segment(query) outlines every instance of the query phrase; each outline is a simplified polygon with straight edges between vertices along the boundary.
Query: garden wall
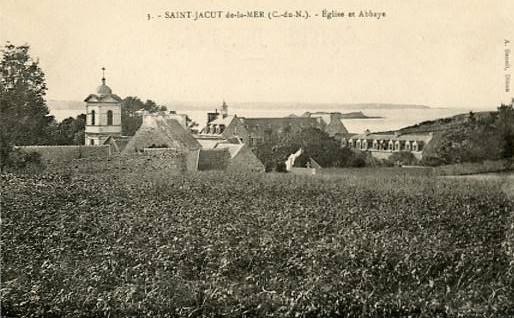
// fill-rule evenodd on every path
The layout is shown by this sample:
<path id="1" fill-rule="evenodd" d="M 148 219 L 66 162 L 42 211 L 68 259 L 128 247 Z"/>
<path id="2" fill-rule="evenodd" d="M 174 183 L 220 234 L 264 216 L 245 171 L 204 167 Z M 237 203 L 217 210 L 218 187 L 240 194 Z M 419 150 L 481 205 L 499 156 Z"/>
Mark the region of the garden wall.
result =
<path id="1" fill-rule="evenodd" d="M 76 159 L 86 158 L 103 159 L 101 160 L 108 159 L 110 154 L 110 149 L 108 145 L 96 146 L 72 145 L 60 145 L 56 146 L 20 146 L 19 149 L 25 152 L 36 152 L 40 154 L 43 161 L 47 166 L 57 165 L 69 162 Z"/>
<path id="2" fill-rule="evenodd" d="M 207 150 L 200 150 L 198 160 L 198 170 L 202 171 L 209 170 L 225 170 L 230 160 L 230 154 L 227 149 L 211 149 Z"/>
<path id="3" fill-rule="evenodd" d="M 293 166 L 289 172 L 296 175 L 314 175 L 317 173 L 317 169 L 313 168 L 294 167 Z"/>
<path id="4" fill-rule="evenodd" d="M 100 160 L 90 158 L 78 159 L 72 161 L 69 168 L 75 172 L 90 174 L 117 171 L 126 173 L 146 171 L 168 171 L 181 172 L 185 171 L 187 167 L 185 158 L 185 154 L 172 151 L 149 151 L 149 152 L 118 155 L 112 156 L 108 159 Z"/>

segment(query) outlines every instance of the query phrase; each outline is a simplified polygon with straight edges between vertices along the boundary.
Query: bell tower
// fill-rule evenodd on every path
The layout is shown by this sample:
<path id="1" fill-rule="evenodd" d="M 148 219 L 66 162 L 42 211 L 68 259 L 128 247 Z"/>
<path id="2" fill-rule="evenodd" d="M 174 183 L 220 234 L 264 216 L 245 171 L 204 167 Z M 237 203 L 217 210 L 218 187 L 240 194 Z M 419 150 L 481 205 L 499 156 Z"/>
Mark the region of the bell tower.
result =
<path id="1" fill-rule="evenodd" d="M 102 66 L 102 71 L 103 75 L 101 81 L 101 85 L 97 87 L 96 94 L 91 94 L 84 100 L 86 103 L 86 117 L 85 140 L 85 145 L 102 145 L 108 137 L 120 137 L 122 132 L 121 121 L 121 105 L 122 99 L 113 93 L 110 87 L 106 85 L 105 72 L 105 68 Z"/>

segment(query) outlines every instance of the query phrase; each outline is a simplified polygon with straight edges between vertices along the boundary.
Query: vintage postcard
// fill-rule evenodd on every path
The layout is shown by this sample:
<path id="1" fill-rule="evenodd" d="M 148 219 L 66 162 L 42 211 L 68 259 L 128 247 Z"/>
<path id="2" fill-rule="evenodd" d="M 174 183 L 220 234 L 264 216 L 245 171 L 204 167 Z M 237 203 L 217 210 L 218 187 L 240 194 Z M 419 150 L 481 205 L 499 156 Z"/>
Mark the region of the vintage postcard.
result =
<path id="1" fill-rule="evenodd" d="M 514 94 L 513 90 L 514 0 L 438 0 L 244 1 L 0 0 L 0 35 L 1 317 L 514 317 Z"/>

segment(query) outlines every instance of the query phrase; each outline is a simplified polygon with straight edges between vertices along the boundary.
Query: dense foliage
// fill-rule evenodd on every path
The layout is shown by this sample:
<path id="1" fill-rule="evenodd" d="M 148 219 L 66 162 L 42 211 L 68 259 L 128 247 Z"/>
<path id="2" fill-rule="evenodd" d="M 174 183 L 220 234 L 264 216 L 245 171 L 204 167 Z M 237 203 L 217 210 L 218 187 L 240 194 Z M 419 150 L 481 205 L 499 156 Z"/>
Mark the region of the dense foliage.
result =
<path id="1" fill-rule="evenodd" d="M 513 245 L 513 201 L 503 192 L 501 183 L 448 180 L 431 178 L 357 173 L 339 177 L 302 178 L 275 174 L 241 176 L 220 174 L 166 175 L 161 171 L 154 174 L 134 175 L 2 176 L 2 229 L 1 233 L 2 307 L 4 315 L 71 317 L 156 317 L 241 316 L 306 317 L 323 316 L 360 317 L 409 317 L 460 316 L 487 317 L 514 314 Z"/>
<path id="2" fill-rule="evenodd" d="M 2 50 L 2 58 L 0 65 L 0 170 L 3 170 L 6 164 L 11 161 L 9 157 L 14 145 L 46 144 L 48 140 L 48 129 L 53 120 L 49 113 L 44 97 L 47 90 L 44 73 L 40 68 L 38 61 L 34 61 L 29 54 L 29 45 L 16 46 L 8 42 Z"/>
<path id="3" fill-rule="evenodd" d="M 85 136 L 86 114 L 80 114 L 75 118 L 69 117 L 59 122 L 54 121 L 49 129 L 49 139 L 48 144 L 53 145 L 83 145 L 85 142 Z"/>
<path id="4" fill-rule="evenodd" d="M 317 128 L 306 128 L 300 131 L 285 132 L 272 138 L 261 144 L 255 150 L 255 154 L 263 163 L 268 171 L 285 169 L 285 162 L 290 155 L 302 148 L 303 153 L 295 162 L 295 166 L 300 167 L 305 167 L 307 163 L 312 158 L 323 167 L 357 167 L 366 165 L 366 155 L 346 148 L 341 148 L 340 143 L 325 132 Z"/>
<path id="5" fill-rule="evenodd" d="M 494 160 L 513 157 L 514 151 L 514 110 L 512 105 L 502 105 L 497 112 L 492 112 L 479 116 L 472 113 L 468 115 L 467 120 L 450 129 L 437 132 L 432 140 L 425 149 L 422 163 L 428 165 L 432 165 L 451 164 L 463 162 L 474 162 L 486 160 Z"/>

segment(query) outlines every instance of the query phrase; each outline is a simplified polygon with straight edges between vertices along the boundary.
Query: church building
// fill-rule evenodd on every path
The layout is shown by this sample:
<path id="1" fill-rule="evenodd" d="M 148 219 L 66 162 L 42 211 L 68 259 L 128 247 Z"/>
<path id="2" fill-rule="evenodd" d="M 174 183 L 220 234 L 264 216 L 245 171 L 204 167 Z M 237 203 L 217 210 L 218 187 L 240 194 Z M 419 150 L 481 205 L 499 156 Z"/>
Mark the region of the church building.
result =
<path id="1" fill-rule="evenodd" d="M 110 137 L 121 137 L 122 133 L 121 118 L 121 105 L 122 99 L 113 93 L 110 87 L 106 85 L 105 74 L 102 78 L 102 84 L 97 89 L 95 94 L 91 94 L 84 100 L 86 103 L 86 117 L 85 140 L 85 145 L 102 145 Z M 106 68 L 102 68 L 103 72 Z"/>

